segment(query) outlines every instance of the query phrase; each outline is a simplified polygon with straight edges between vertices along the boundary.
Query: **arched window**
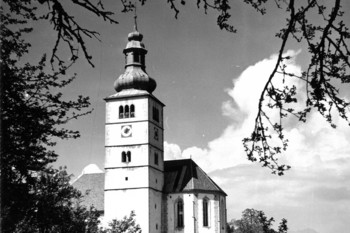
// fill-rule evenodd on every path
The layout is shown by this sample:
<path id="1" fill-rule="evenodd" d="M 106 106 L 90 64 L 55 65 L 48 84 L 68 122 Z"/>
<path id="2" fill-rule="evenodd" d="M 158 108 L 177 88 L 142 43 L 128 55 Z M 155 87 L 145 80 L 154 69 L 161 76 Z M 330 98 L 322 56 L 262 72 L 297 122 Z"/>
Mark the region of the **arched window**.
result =
<path id="1" fill-rule="evenodd" d="M 127 156 L 125 151 L 123 151 L 122 154 L 122 162 L 125 162 L 123 163 L 127 162 Z"/>
<path id="2" fill-rule="evenodd" d="M 127 151 L 127 155 L 126 158 L 127 156 L 126 162 L 131 162 L 131 152 L 129 151 Z"/>
<path id="3" fill-rule="evenodd" d="M 135 106 L 132 104 L 130 107 L 130 117 L 135 117 Z"/>
<path id="4" fill-rule="evenodd" d="M 129 106 L 127 105 L 125 105 L 125 110 L 124 108 L 125 112 L 124 114 L 125 118 L 129 118 Z"/>
<path id="5" fill-rule="evenodd" d="M 183 228 L 184 226 L 184 205 L 183 200 L 179 198 L 175 203 L 175 227 L 178 228 Z"/>
<path id="6" fill-rule="evenodd" d="M 208 201 L 209 202 L 208 198 L 204 198 L 203 201 L 203 226 L 208 227 L 209 225 L 209 205 Z"/>
<path id="7" fill-rule="evenodd" d="M 124 118 L 124 110 L 123 106 L 119 106 L 119 118 Z"/>

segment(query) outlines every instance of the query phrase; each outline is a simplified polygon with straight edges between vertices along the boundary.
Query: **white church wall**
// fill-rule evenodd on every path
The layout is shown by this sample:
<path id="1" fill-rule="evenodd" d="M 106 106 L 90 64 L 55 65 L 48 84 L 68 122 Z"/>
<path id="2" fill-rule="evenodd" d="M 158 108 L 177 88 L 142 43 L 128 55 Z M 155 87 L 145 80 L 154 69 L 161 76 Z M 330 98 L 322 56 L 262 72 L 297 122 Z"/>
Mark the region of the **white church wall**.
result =
<path id="1" fill-rule="evenodd" d="M 169 233 L 193 233 L 194 231 L 194 210 L 193 205 L 194 207 L 194 201 L 195 197 L 194 194 L 180 193 L 177 194 L 169 194 L 167 198 L 167 200 L 168 220 L 167 224 L 168 224 L 167 231 Z M 175 218 L 176 220 L 175 213 L 175 204 L 179 197 L 180 198 L 182 199 L 184 204 L 184 227 L 182 228 L 178 228 L 176 227 Z"/>
<path id="2" fill-rule="evenodd" d="M 132 188 L 147 187 L 149 184 L 149 171 L 148 167 L 129 167 L 131 168 L 125 167 L 127 168 L 110 169 L 106 169 L 105 174 L 105 189 L 121 189 Z M 131 200 L 133 199 L 128 199 Z"/>
<path id="3" fill-rule="evenodd" d="M 149 185 L 150 187 L 160 191 L 162 191 L 164 183 L 164 179 L 163 172 L 155 169 L 149 169 Z"/>
<path id="4" fill-rule="evenodd" d="M 149 227 L 150 231 L 148 232 L 153 233 L 160 233 L 162 228 L 161 216 L 162 212 L 162 196 L 163 194 L 161 192 L 157 191 L 151 189 L 149 192 L 149 202 L 150 216 L 149 214 L 150 223 Z"/>
<path id="5" fill-rule="evenodd" d="M 207 233 L 211 233 L 215 232 L 215 223 L 216 225 L 215 218 L 215 213 L 214 204 L 215 206 L 214 194 L 207 194 L 199 193 L 198 196 L 198 214 L 197 218 L 198 222 L 198 228 L 199 232 Z M 204 226 L 203 213 L 203 201 L 206 197 L 208 201 L 208 226 Z"/>
<path id="6" fill-rule="evenodd" d="M 191 233 L 195 232 L 202 233 L 225 233 L 226 217 L 226 209 L 225 197 L 221 195 L 210 194 L 206 193 L 199 193 L 195 195 L 186 193 L 180 193 L 176 194 L 169 194 L 166 201 L 167 207 L 167 233 Z M 184 202 L 184 228 L 178 229 L 175 226 L 175 213 L 175 204 L 178 198 L 182 198 Z M 203 226 L 203 199 L 207 197 L 208 203 L 208 226 Z M 222 201 L 222 204 L 219 203 Z"/>
<path id="7" fill-rule="evenodd" d="M 109 222 L 113 219 L 121 219 L 125 216 L 129 216 L 132 210 L 135 212 L 136 216 L 135 218 L 137 223 L 139 224 L 141 228 L 143 233 L 148 233 L 149 225 L 149 193 L 148 189 L 130 189 L 128 190 L 111 190 L 105 192 L 105 208 L 104 221 L 105 221 L 104 225 L 107 226 Z M 125 200 L 133 200 L 132 202 Z"/>
<path id="8" fill-rule="evenodd" d="M 108 146 L 113 146 L 132 145 L 148 143 L 149 125 L 147 121 L 143 121 L 145 122 L 130 122 L 122 124 L 106 124 L 105 129 L 105 145 Z M 127 135 L 123 135 L 122 132 L 123 128 L 126 127 L 126 126 L 130 128 L 131 132 Z"/>
<path id="9" fill-rule="evenodd" d="M 149 169 L 148 167 L 124 167 L 126 168 L 110 169 L 106 169 L 105 174 L 105 190 L 114 189 L 125 189 L 129 188 L 150 187 L 160 191 L 162 190 L 164 182 L 164 178 L 161 171 L 153 169 Z"/>
<path id="10" fill-rule="evenodd" d="M 163 171 L 164 169 L 164 155 L 163 151 L 159 149 L 152 146 L 151 145 L 149 150 L 150 150 L 148 158 L 149 158 L 149 164 L 153 166 L 158 169 Z M 155 154 L 157 154 L 158 158 L 158 164 L 156 164 L 155 159 Z"/>
<path id="11" fill-rule="evenodd" d="M 226 197 L 224 196 L 220 196 L 220 221 L 221 227 L 220 232 L 222 233 L 226 233 L 226 228 L 227 218 L 226 201 Z"/>
<path id="12" fill-rule="evenodd" d="M 132 146 L 110 147 L 106 147 L 105 150 L 105 168 L 115 167 L 130 166 L 138 166 L 145 165 L 149 164 L 149 160 L 148 156 L 149 150 L 147 145 L 134 145 L 136 146 Z M 127 163 L 123 162 L 122 161 L 122 152 L 126 152 L 128 151 L 132 152 L 131 153 L 131 161 Z"/>
<path id="13" fill-rule="evenodd" d="M 149 139 L 150 143 L 159 149 L 163 150 L 163 130 L 159 127 L 153 124 L 149 124 L 149 134 L 150 132 Z"/>
<path id="14" fill-rule="evenodd" d="M 147 97 L 139 98 L 135 97 L 137 98 L 127 99 L 122 99 L 115 101 L 111 101 L 106 103 L 106 122 L 107 124 L 112 123 L 117 123 L 115 122 L 121 123 L 135 121 L 147 120 L 148 114 L 148 99 Z M 134 117 L 124 118 L 119 118 L 119 106 L 127 106 L 125 105 L 131 106 L 132 103 L 135 107 L 135 113 Z"/>

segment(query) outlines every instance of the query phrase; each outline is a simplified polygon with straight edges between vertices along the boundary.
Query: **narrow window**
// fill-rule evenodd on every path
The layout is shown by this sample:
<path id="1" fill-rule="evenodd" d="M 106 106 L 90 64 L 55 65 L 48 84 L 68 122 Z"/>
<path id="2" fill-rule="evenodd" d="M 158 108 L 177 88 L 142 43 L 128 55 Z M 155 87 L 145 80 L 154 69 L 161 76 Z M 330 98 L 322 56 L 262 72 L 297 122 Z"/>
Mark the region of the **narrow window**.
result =
<path id="1" fill-rule="evenodd" d="M 159 110 L 155 107 L 153 107 L 152 110 L 152 114 L 153 120 L 157 121 L 158 123 L 159 121 Z"/>
<path id="2" fill-rule="evenodd" d="M 154 161 L 155 165 L 158 165 L 158 154 L 156 151 L 154 154 Z"/>
<path id="3" fill-rule="evenodd" d="M 124 118 L 124 110 L 123 106 L 120 106 L 119 109 L 119 117 L 120 119 Z"/>
<path id="4" fill-rule="evenodd" d="M 130 117 L 135 117 L 135 106 L 132 104 L 130 107 Z"/>
<path id="5" fill-rule="evenodd" d="M 131 152 L 129 151 L 127 151 L 127 157 L 126 162 L 131 162 Z"/>
<path id="6" fill-rule="evenodd" d="M 209 226 L 208 223 L 208 200 L 209 199 L 205 198 L 203 200 L 203 226 L 207 227 Z"/>
<path id="7" fill-rule="evenodd" d="M 129 106 L 127 105 L 125 105 L 124 111 L 125 109 L 124 114 L 125 118 L 129 118 Z"/>
<path id="8" fill-rule="evenodd" d="M 122 153 L 122 162 L 125 163 L 127 158 L 126 159 L 127 155 L 126 157 L 126 153 L 124 150 Z"/>
<path id="9" fill-rule="evenodd" d="M 156 108 L 155 111 L 156 109 L 156 121 L 159 122 L 159 109 Z"/>
<path id="10" fill-rule="evenodd" d="M 184 207 L 183 201 L 184 200 L 180 199 L 175 203 L 176 216 L 175 214 L 176 218 L 176 227 L 179 228 L 183 228 L 184 226 L 184 211 L 183 213 Z"/>
<path id="11" fill-rule="evenodd" d="M 134 52 L 133 56 L 134 54 L 134 62 L 139 63 L 140 61 L 140 54 L 136 52 Z"/>

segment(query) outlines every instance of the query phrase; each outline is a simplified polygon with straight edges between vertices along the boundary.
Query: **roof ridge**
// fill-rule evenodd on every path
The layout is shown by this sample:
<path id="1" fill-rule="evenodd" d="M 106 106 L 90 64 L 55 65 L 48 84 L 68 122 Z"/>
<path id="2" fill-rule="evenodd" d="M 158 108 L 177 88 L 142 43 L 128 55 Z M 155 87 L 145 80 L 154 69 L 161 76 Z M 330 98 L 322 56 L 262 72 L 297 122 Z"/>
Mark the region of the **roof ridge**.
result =
<path id="1" fill-rule="evenodd" d="M 219 187 L 220 186 L 216 184 L 214 180 L 212 180 L 212 178 L 199 166 L 192 160 L 195 165 L 197 165 L 197 166 L 205 175 L 214 186 L 226 195 L 228 195 Z"/>

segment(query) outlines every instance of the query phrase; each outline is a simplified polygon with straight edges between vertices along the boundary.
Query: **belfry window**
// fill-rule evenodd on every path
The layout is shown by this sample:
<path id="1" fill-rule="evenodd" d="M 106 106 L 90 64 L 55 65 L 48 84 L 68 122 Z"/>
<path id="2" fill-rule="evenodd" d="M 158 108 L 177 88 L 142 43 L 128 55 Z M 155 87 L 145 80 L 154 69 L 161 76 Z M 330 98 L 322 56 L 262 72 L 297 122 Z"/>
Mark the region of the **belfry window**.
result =
<path id="1" fill-rule="evenodd" d="M 124 164 L 127 160 L 126 156 L 126 152 L 124 150 L 122 153 L 122 161 Z"/>
<path id="2" fill-rule="evenodd" d="M 124 118 L 124 107 L 123 106 L 119 106 L 119 117 L 120 119 Z"/>
<path id="3" fill-rule="evenodd" d="M 129 118 L 129 106 L 127 105 L 125 105 L 125 115 L 124 113 L 125 118 Z"/>
<path id="4" fill-rule="evenodd" d="M 131 152 L 129 151 L 125 152 L 124 150 L 121 155 L 122 155 L 122 161 L 123 163 L 127 163 L 131 162 Z"/>
<path id="5" fill-rule="evenodd" d="M 176 228 L 183 228 L 184 226 L 184 204 L 182 199 L 178 199 L 175 203 L 175 224 Z"/>
<path id="6" fill-rule="evenodd" d="M 208 204 L 209 200 L 206 198 L 204 198 L 203 201 L 203 226 L 208 227 L 209 225 L 209 220 L 208 222 L 209 218 L 209 202 Z"/>
<path id="7" fill-rule="evenodd" d="M 131 103 L 130 110 L 130 117 L 135 117 L 135 106 L 132 104 Z"/>
<path id="8" fill-rule="evenodd" d="M 127 151 L 127 162 L 131 162 L 131 152 L 129 151 Z"/>
<path id="9" fill-rule="evenodd" d="M 131 106 L 128 105 L 122 106 L 119 107 L 119 117 L 120 119 L 124 118 L 135 117 L 135 108 L 134 104 L 129 105 Z"/>

